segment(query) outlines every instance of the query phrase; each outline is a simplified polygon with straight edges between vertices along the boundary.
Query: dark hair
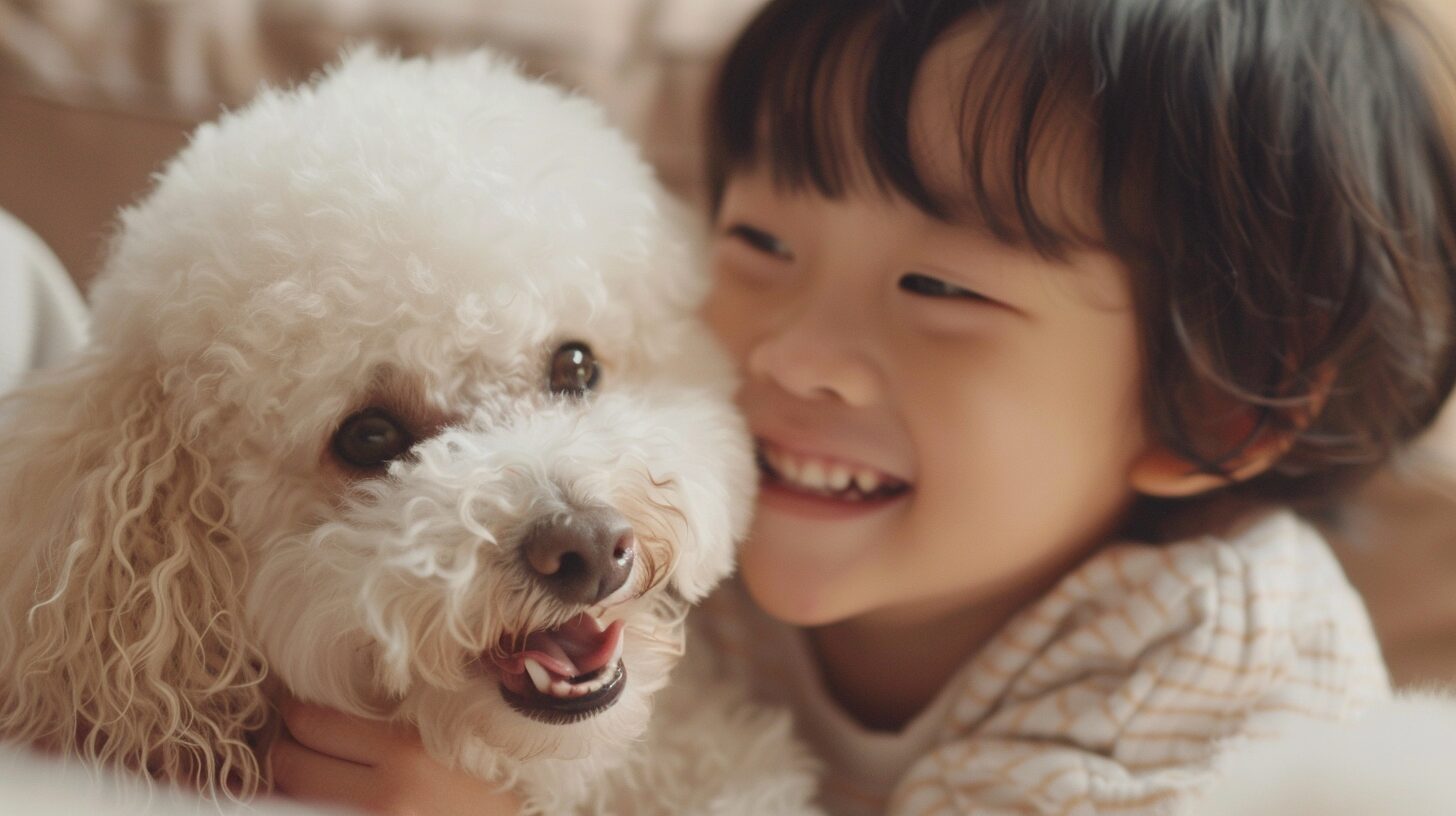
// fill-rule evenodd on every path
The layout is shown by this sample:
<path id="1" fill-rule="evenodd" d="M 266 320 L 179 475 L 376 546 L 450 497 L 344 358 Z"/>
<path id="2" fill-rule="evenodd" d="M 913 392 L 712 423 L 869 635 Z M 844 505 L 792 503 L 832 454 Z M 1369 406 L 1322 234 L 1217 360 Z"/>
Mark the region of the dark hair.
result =
<path id="1" fill-rule="evenodd" d="M 1131 267 L 1145 373 L 1143 401 L 1150 434 L 1206 472 L 1222 474 L 1262 432 L 1290 434 L 1293 443 L 1272 470 L 1235 488 L 1275 499 L 1321 496 L 1354 482 L 1433 420 L 1456 377 L 1456 160 L 1434 82 L 1437 52 L 1402 6 L 1368 0 L 776 0 L 753 20 L 726 59 L 710 109 L 708 176 L 715 209 L 730 173 L 764 162 L 778 184 L 838 198 L 864 179 L 944 221 L 970 222 L 1051 257 L 1091 243 L 1118 254 Z M 956 194 L 931 189 L 912 160 L 909 131 L 911 91 L 925 56 L 944 34 L 971 18 L 985 23 L 986 40 L 965 62 L 959 125 L 965 182 Z M 1087 146 L 1075 169 L 1095 180 L 1093 228 L 1071 222 L 1032 194 L 1034 177 L 1069 129 Z M 1210 409 L 1227 402 L 1255 418 L 1251 432 L 1234 447 L 1213 437 Z"/>

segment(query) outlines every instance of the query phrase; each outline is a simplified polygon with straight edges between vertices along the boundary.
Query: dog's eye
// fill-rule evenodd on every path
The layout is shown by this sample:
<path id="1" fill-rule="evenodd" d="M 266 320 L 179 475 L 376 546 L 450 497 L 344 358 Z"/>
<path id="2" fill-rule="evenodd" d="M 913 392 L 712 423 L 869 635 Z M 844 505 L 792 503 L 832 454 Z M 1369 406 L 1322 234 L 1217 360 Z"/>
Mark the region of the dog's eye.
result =
<path id="1" fill-rule="evenodd" d="M 377 408 L 370 408 L 352 415 L 341 424 L 333 439 L 333 450 L 341 460 L 356 467 L 366 469 L 376 469 L 397 458 L 411 447 L 413 440 L 400 422 L 389 414 Z"/>
<path id="2" fill-rule="evenodd" d="M 549 386 L 552 393 L 579 395 L 596 388 L 599 383 L 601 375 L 600 367 L 596 361 L 590 347 L 583 343 L 572 341 L 559 347 L 552 358 L 549 375 Z"/>

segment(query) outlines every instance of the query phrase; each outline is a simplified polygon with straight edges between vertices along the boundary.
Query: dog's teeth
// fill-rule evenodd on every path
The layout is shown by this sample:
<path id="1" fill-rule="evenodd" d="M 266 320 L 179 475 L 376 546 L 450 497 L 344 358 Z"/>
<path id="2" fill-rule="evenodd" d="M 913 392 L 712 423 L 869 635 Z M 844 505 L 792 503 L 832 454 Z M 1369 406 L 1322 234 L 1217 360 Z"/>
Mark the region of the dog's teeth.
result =
<path id="1" fill-rule="evenodd" d="M 552 682 L 548 671 L 532 658 L 525 658 L 524 663 L 525 667 L 533 682 L 538 691 L 544 694 L 549 693 L 552 687 Z"/>
<path id="2" fill-rule="evenodd" d="M 575 687 L 576 692 L 583 695 L 592 693 L 602 688 L 611 677 L 610 670 L 603 670 L 598 677 L 582 685 Z"/>
<path id="3" fill-rule="evenodd" d="M 551 683 L 549 687 L 549 693 L 560 698 L 565 698 L 573 696 L 571 684 L 563 680 L 559 680 Z"/>
<path id="4" fill-rule="evenodd" d="M 619 660 L 621 652 L 620 644 L 619 646 L 616 655 L 605 670 L 601 672 L 600 676 L 587 685 L 587 689 L 588 693 L 596 691 L 603 687 L 615 679 L 622 669 Z"/>
<path id="5" fill-rule="evenodd" d="M 603 673 L 604 677 L 616 671 L 617 665 L 623 654 L 625 641 L 625 637 L 619 637 L 617 641 L 613 652 L 606 664 L 609 670 Z"/>

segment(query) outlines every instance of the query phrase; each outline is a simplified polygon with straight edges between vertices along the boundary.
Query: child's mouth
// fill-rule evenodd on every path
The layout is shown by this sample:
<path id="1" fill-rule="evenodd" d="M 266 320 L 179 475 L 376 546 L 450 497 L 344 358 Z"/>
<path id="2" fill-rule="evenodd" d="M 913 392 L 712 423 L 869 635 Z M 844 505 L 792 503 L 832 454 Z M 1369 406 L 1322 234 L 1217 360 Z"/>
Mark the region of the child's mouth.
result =
<path id="1" fill-rule="evenodd" d="M 853 503 L 883 502 L 897 498 L 907 493 L 912 488 L 909 483 L 871 468 L 807 456 L 780 447 L 764 440 L 758 440 L 756 454 L 759 470 L 765 482 L 792 492 L 829 500 Z"/>

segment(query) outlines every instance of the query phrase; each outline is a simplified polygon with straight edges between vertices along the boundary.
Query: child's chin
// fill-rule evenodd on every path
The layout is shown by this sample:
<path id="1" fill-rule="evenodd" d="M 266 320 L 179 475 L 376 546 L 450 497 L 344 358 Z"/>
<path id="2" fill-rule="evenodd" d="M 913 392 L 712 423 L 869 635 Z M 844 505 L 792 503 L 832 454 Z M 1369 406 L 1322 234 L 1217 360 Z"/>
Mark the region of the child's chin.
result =
<path id="1" fill-rule="evenodd" d="M 806 627 L 829 624 L 850 617 L 858 611 L 847 579 L 850 567 L 840 560 L 824 558 L 822 554 L 806 553 L 791 555 L 769 542 L 755 541 L 753 549 L 747 548 L 740 555 L 739 574 L 755 604 L 776 619 L 795 626 Z"/>

